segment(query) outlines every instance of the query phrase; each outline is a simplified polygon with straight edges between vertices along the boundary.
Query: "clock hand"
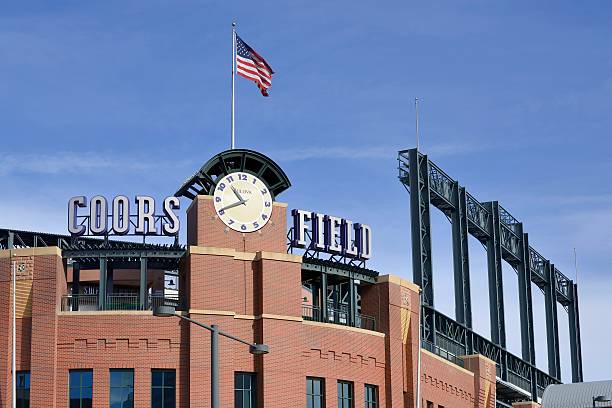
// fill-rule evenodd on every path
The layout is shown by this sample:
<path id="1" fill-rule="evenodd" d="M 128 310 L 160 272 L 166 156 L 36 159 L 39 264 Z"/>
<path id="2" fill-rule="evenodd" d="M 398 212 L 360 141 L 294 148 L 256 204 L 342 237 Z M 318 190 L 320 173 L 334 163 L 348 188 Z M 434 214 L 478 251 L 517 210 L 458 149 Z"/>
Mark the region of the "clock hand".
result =
<path id="1" fill-rule="evenodd" d="M 237 202 L 224 207 L 217 211 L 225 211 L 225 210 L 233 208 L 246 203 L 247 200 L 241 200 Z"/>
<path id="2" fill-rule="evenodd" d="M 234 193 L 238 199 L 244 203 L 246 202 L 235 187 L 233 186 L 231 186 L 231 188 Z"/>

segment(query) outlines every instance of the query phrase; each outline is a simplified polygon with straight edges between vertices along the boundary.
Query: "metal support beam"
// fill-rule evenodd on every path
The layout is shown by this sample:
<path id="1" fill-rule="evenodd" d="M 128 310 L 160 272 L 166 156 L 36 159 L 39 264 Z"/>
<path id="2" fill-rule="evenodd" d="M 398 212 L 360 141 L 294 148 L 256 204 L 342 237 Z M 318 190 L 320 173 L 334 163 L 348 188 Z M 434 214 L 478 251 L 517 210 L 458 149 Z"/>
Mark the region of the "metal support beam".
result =
<path id="1" fill-rule="evenodd" d="M 545 298 L 546 320 L 547 343 L 549 375 L 557 379 L 561 379 L 559 342 L 556 289 L 555 285 L 554 266 L 547 260 L 545 268 L 547 282 L 544 291 Z"/>
<path id="2" fill-rule="evenodd" d="M 534 340 L 533 317 L 531 290 L 531 276 L 529 264 L 528 238 L 527 234 L 521 234 L 523 238 L 520 246 L 522 261 L 517 267 L 519 298 L 519 304 L 521 331 L 522 359 L 535 365 Z M 522 231 L 522 225 L 518 228 Z"/>
<path id="3" fill-rule="evenodd" d="M 531 274 L 529 252 L 528 234 L 524 233 L 522 224 L 517 224 L 518 234 L 521 238 L 519 248 L 521 261 L 517 266 L 519 298 L 519 303 L 521 331 L 522 359 L 530 363 L 535 367 L 535 346 L 533 320 L 532 293 L 531 288 Z M 533 401 L 537 401 L 537 381 L 535 369 L 531 369 L 531 392 Z"/>
<path id="4" fill-rule="evenodd" d="M 465 188 L 460 187 L 458 182 L 454 182 L 453 189 L 454 207 L 451 218 L 452 224 L 453 254 L 454 264 L 455 304 L 455 310 L 456 320 L 469 328 L 472 328 L 469 265 L 468 254 L 468 225 L 466 207 L 466 197 Z"/>
<path id="5" fill-rule="evenodd" d="M 349 291 L 348 295 L 349 311 L 349 317 L 348 322 L 349 326 L 354 327 L 356 322 L 356 306 L 355 285 L 355 281 L 352 277 L 349 280 Z"/>
<path id="6" fill-rule="evenodd" d="M 99 260 L 100 267 L 99 268 L 99 282 L 98 305 L 98 310 L 105 310 L 106 304 L 106 293 L 107 271 L 107 259 L 102 257 Z"/>
<path id="7" fill-rule="evenodd" d="M 505 348 L 506 344 L 503 293 L 502 268 L 502 257 L 501 238 L 498 201 L 483 203 L 491 215 L 489 218 L 489 228 L 491 235 L 487 242 L 488 277 L 489 285 L 490 315 L 491 339 L 495 344 Z"/>
<path id="8" fill-rule="evenodd" d="M 430 203 L 430 196 L 428 166 L 428 159 L 426 155 L 419 155 L 417 149 L 410 149 L 409 154 L 409 173 L 412 247 L 413 281 L 422 288 L 422 305 L 434 306 L 433 276 L 432 271 L 431 244 Z M 433 316 L 422 314 L 423 339 L 435 345 L 435 334 Z"/>
<path id="9" fill-rule="evenodd" d="M 579 317 L 578 298 L 577 285 L 570 281 L 570 292 L 572 295 L 572 302 L 569 306 L 569 319 L 570 341 L 572 376 L 572 382 L 582 382 L 583 380 L 582 364 L 580 330 Z"/>
<path id="10" fill-rule="evenodd" d="M 218 347 L 219 339 L 219 331 L 217 325 L 212 325 L 211 336 L 211 408 L 220 408 L 219 401 L 219 345 Z"/>
<path id="11" fill-rule="evenodd" d="M 9 232 L 8 234 L 8 238 L 7 247 L 9 249 L 13 249 L 14 247 L 14 234 L 13 232 Z"/>
<path id="12" fill-rule="evenodd" d="M 328 322 L 328 300 L 327 296 L 328 286 L 328 280 L 327 273 L 321 271 L 321 321 Z"/>
<path id="13" fill-rule="evenodd" d="M 114 267 L 110 265 L 107 264 L 107 278 L 106 291 L 107 295 L 113 295 L 114 293 Z"/>
<path id="14" fill-rule="evenodd" d="M 77 262 L 73 262 L 72 265 L 72 271 L 73 269 L 72 278 L 71 293 L 78 296 L 80 291 L 80 264 Z M 79 302 L 75 301 L 72 305 L 72 311 L 78 311 L 78 306 Z"/>
<path id="15" fill-rule="evenodd" d="M 148 306 L 147 291 L 147 268 L 148 260 L 145 256 L 140 259 L 140 273 L 139 292 L 140 310 L 147 310 Z"/>

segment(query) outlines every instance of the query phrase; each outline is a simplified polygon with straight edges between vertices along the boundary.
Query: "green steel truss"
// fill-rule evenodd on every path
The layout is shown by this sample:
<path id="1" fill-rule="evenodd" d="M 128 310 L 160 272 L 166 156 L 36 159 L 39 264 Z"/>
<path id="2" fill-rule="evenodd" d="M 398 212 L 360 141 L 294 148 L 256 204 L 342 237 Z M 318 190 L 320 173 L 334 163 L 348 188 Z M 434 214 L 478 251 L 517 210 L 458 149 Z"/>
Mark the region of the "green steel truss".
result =
<path id="1" fill-rule="evenodd" d="M 417 149 L 399 151 L 398 157 L 400 181 L 410 193 L 412 252 L 414 281 L 422 288 L 422 340 L 451 353 L 481 353 L 498 362 L 498 381 L 507 382 L 526 390 L 535 401 L 547 384 L 559 382 L 561 376 L 557 311 L 557 302 L 568 311 L 572 373 L 572 382 L 583 381 L 577 291 L 577 285 L 564 275 L 530 245 L 522 224 L 497 202 L 480 202 Z M 431 204 L 443 212 L 452 223 L 455 306 L 455 321 L 442 315 L 434 307 L 430 211 Z M 481 242 L 487 253 L 491 332 L 491 341 L 487 340 L 472 331 L 468 239 L 469 233 Z M 522 358 L 515 357 L 506 350 L 502 270 L 502 260 L 511 265 L 518 275 L 521 330 Z M 531 286 L 532 281 L 545 294 L 548 359 L 548 374 L 536 369 Z"/>

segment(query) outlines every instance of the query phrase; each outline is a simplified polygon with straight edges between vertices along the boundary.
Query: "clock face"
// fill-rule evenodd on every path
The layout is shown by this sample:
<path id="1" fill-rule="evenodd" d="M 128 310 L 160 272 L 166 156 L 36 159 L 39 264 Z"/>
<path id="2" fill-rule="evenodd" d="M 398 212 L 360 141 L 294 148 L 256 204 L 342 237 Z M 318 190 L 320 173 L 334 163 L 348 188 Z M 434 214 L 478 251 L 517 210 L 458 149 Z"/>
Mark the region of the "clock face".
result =
<path id="1" fill-rule="evenodd" d="M 248 233 L 256 231 L 263 227 L 269 221 L 272 211 L 272 197 L 265 184 L 258 178 L 250 174 L 242 172 L 234 172 L 224 177 L 218 181 L 214 191 L 213 199 L 216 212 L 220 219 L 230 228 L 236 231 Z"/>

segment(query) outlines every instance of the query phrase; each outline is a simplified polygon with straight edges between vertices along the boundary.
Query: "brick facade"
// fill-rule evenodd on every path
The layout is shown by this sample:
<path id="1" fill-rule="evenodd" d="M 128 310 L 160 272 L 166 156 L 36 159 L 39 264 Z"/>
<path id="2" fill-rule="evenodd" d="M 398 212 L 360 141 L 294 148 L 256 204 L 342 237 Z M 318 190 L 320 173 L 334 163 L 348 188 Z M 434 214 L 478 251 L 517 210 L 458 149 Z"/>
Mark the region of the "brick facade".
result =
<path id="1" fill-rule="evenodd" d="M 268 344 L 271 352 L 263 357 L 250 355 L 246 346 L 221 337 L 220 381 L 221 407 L 233 407 L 235 371 L 257 372 L 259 407 L 306 407 L 305 384 L 307 375 L 325 378 L 326 407 L 337 407 L 337 380 L 354 382 L 355 407 L 364 407 L 364 384 L 379 386 L 379 407 L 416 407 L 419 351 L 421 355 L 421 388 L 422 408 L 430 400 L 435 408 L 495 407 L 495 364 L 482 356 L 465 356 L 464 369 L 419 348 L 419 288 L 410 282 L 393 276 L 381 276 L 376 284 L 362 287 L 361 312 L 376 317 L 377 331 L 302 320 L 301 257 L 286 253 L 287 209 L 285 204 L 275 202 L 270 222 L 257 233 L 242 234 L 225 227 L 215 216 L 213 204 L 209 197 L 198 196 L 187 210 L 188 252 L 182 264 L 182 294 L 188 298 L 188 315 L 206 324 L 216 324 L 223 330 L 249 341 Z M 60 310 L 61 298 L 67 291 L 67 267 L 59 249 L 52 247 L 0 251 L 0 293 L 11 293 L 11 260 L 19 265 L 17 300 L 17 370 L 31 370 L 31 402 L 33 407 L 68 407 L 68 370 L 81 368 L 94 369 L 93 399 L 95 407 L 109 407 L 109 368 L 133 368 L 135 375 L 135 408 L 151 407 L 151 368 L 176 369 L 177 407 L 210 407 L 210 333 L 176 318 L 159 318 L 146 311 L 94 311 L 64 312 Z M 4 312 L 0 316 L 0 349 L 8 351 L 0 354 L 0 408 L 10 407 L 12 314 Z M 12 312 L 11 296 L 1 296 L 0 310 Z"/>

